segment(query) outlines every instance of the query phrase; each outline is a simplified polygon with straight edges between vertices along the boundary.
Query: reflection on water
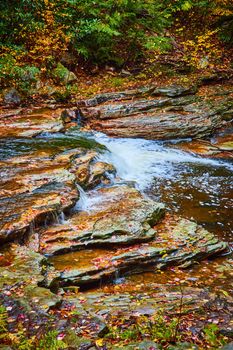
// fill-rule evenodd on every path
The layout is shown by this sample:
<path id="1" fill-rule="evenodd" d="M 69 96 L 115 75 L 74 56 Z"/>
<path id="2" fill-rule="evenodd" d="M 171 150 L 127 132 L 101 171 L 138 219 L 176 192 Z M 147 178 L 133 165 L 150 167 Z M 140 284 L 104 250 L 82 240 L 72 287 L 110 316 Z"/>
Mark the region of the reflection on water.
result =
<path id="1" fill-rule="evenodd" d="M 233 192 L 233 179 L 232 175 L 233 165 L 226 160 L 214 160 L 193 155 L 166 145 L 166 143 L 139 139 L 113 139 L 99 133 L 95 137 L 98 142 L 105 145 L 109 151 L 100 156 L 102 160 L 114 164 L 119 177 L 126 181 L 135 181 L 137 187 L 155 200 L 164 202 L 168 209 L 179 215 L 196 221 L 210 231 L 215 233 L 222 239 L 233 245 L 233 222 L 232 218 Z M 153 288 L 153 283 L 173 283 L 178 273 L 180 278 L 193 286 L 210 287 L 211 289 L 226 290 L 233 293 L 232 255 L 220 258 L 213 261 L 206 261 L 186 271 L 176 273 L 172 270 L 165 271 L 160 274 L 151 272 L 146 272 L 140 275 L 130 276 L 124 280 L 120 280 L 123 289 L 129 290 L 137 285 L 143 288 Z"/>
<path id="2" fill-rule="evenodd" d="M 110 138 L 103 134 L 97 133 L 95 138 L 100 143 L 104 144 L 110 152 L 106 152 L 100 156 L 101 160 L 114 164 L 117 170 L 118 175 L 124 180 L 129 181 L 135 181 L 137 187 L 151 197 L 158 201 L 162 201 L 171 209 L 182 216 L 193 219 L 221 237 L 229 242 L 233 242 L 233 226 L 232 215 L 233 193 L 233 164 L 226 161 L 198 157 L 178 149 L 174 149 L 162 142 L 139 139 L 116 139 Z"/>
<path id="3" fill-rule="evenodd" d="M 184 165 L 183 172 L 181 172 L 171 180 L 159 179 L 154 180 L 152 187 L 149 192 L 156 200 L 163 201 L 168 207 L 182 216 L 193 219 L 203 226 L 207 229 L 219 235 L 220 238 L 233 244 L 233 226 L 232 215 L 233 195 L 232 191 L 233 187 L 231 171 L 223 167 L 219 168 L 197 164 L 190 164 Z"/>

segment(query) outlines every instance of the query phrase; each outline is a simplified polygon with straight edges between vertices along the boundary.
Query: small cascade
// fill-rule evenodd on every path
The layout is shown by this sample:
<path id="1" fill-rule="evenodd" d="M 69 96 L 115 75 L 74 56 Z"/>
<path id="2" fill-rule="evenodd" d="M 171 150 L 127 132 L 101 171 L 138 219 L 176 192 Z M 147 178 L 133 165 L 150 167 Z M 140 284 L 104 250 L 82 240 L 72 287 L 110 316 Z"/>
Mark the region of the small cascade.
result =
<path id="1" fill-rule="evenodd" d="M 227 162 L 204 158 L 199 157 L 188 153 L 184 151 L 172 148 L 160 141 L 154 141 L 142 139 L 122 138 L 111 138 L 101 133 L 95 133 L 95 140 L 107 147 L 108 151 L 99 156 L 100 160 L 114 165 L 117 170 L 117 175 L 122 179 L 126 181 L 134 181 L 136 184 L 139 190 L 144 190 L 149 187 L 150 187 L 154 180 L 155 179 L 161 180 L 162 179 L 171 180 L 184 173 L 191 173 L 193 165 L 201 167 L 216 168 L 223 167 L 230 170 L 233 170 L 233 165 Z"/>
<path id="2" fill-rule="evenodd" d="M 67 223 L 67 222 L 64 212 L 61 212 L 61 214 L 60 212 L 58 216 L 59 224 L 63 224 Z"/>
<path id="3" fill-rule="evenodd" d="M 75 211 L 79 211 L 83 210 L 84 211 L 88 209 L 88 197 L 86 193 L 83 189 L 79 184 L 76 184 L 77 188 L 79 191 L 80 197 L 76 204 L 74 208 Z"/>

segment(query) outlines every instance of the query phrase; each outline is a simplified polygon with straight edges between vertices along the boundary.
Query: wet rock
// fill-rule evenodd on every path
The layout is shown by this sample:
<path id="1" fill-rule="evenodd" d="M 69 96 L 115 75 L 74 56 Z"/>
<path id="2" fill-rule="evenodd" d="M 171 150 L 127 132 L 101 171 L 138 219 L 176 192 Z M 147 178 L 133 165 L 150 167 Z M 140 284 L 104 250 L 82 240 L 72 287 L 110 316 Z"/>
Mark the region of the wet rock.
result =
<path id="1" fill-rule="evenodd" d="M 0 213 L 1 217 L 0 241 L 4 242 L 22 238 L 24 234 L 33 230 L 33 227 L 53 220 L 56 219 L 56 215 L 66 209 L 68 209 L 74 206 L 79 196 L 77 190 L 71 185 L 59 183 L 52 183 L 54 184 L 43 185 L 29 193 L 22 193 L 11 197 L 1 198 L 1 209 Z"/>
<path id="2" fill-rule="evenodd" d="M 194 95 L 197 91 L 196 88 L 188 88 L 177 86 L 173 86 L 165 88 L 151 88 L 145 89 L 144 93 L 139 94 L 138 91 L 124 92 L 112 94 L 99 95 L 92 99 L 83 102 L 79 104 L 80 107 L 79 112 L 87 125 L 96 130 L 101 130 L 111 136 L 124 137 L 141 137 L 149 139 L 171 139 L 192 137 L 193 138 L 201 138 L 210 135 L 216 130 L 221 127 L 224 119 L 223 115 L 229 112 L 232 108 L 232 99 L 231 94 L 226 98 L 221 97 L 221 102 L 210 97 L 209 101 L 204 101 L 202 96 Z M 142 100 L 141 97 L 148 97 Z"/>
<path id="3" fill-rule="evenodd" d="M 109 250 L 89 251 L 85 256 L 85 252 L 78 252 L 59 257 L 52 259 L 55 269 L 62 271 L 60 275 L 60 281 L 61 285 L 87 285 L 103 279 L 109 278 L 116 275 L 120 276 L 125 273 L 139 273 L 144 270 L 148 266 L 153 267 L 154 271 L 158 269 L 169 267 L 171 265 L 177 265 L 184 268 L 193 264 L 210 256 L 225 252 L 228 248 L 227 244 L 218 240 L 214 235 L 210 233 L 195 223 L 185 219 L 179 219 L 171 223 L 164 222 L 162 228 L 158 225 L 157 229 L 158 231 L 154 240 L 148 244 L 143 244 L 110 252 Z M 44 250 L 50 253 L 56 253 L 64 249 L 64 243 L 60 241 L 53 247 L 52 243 L 47 238 Z M 101 226 L 101 232 L 107 225 Z M 64 231 L 59 237 L 64 237 Z"/>
<path id="4" fill-rule="evenodd" d="M 195 140 L 187 142 L 188 141 L 182 142 L 180 142 L 175 145 L 173 143 L 172 147 L 176 147 L 176 148 L 184 150 L 184 151 L 194 153 L 205 157 L 222 159 L 223 158 L 228 159 L 232 159 L 233 157 L 233 138 L 232 134 L 233 133 L 220 136 L 215 136 L 210 140 Z"/>
<path id="5" fill-rule="evenodd" d="M 77 158 L 73 160 L 73 171 L 78 182 L 84 189 L 89 189 L 93 188 L 102 183 L 109 182 L 109 177 L 116 174 L 116 170 L 113 165 L 103 162 L 98 161 L 96 160 L 98 153 L 94 151 L 86 152 L 84 156 Z"/>
<path id="6" fill-rule="evenodd" d="M 54 111 L 49 109 L 39 109 L 29 113 L 24 113 L 8 116 L 1 118 L 0 123 L 0 132 L 1 138 L 8 137 L 30 137 L 35 136 L 43 132 L 57 132 L 62 131 L 64 127 L 60 116 L 62 111 L 58 110 Z"/>
<path id="7" fill-rule="evenodd" d="M 101 183 L 105 182 L 105 180 L 108 180 L 108 176 L 111 175 L 116 175 L 116 170 L 114 166 L 110 164 L 103 162 L 96 162 L 90 166 L 90 173 L 91 175 L 87 182 L 86 188 L 92 188 L 96 186 Z"/>
<path id="8" fill-rule="evenodd" d="M 17 105 L 20 104 L 21 100 L 21 97 L 18 91 L 14 88 L 11 89 L 5 93 L 4 98 L 4 102 L 7 104 L 13 104 Z"/>
<path id="9" fill-rule="evenodd" d="M 38 139 L 26 142 L 19 139 L 14 143 L 9 141 L 3 142 L 3 159 L 0 163 L 1 178 L 0 181 L 0 217 L 1 221 L 0 232 L 0 241 L 3 242 L 21 238 L 33 231 L 34 228 L 52 222 L 59 222 L 58 216 L 64 211 L 67 211 L 75 205 L 79 197 L 79 192 L 76 185 L 76 181 L 82 185 L 83 179 L 80 175 L 83 171 L 83 166 L 87 171 L 87 179 L 84 179 L 85 185 L 93 187 L 105 179 L 111 170 L 109 165 L 100 164 L 95 166 L 94 158 L 99 152 L 88 150 L 82 147 L 92 146 L 82 140 L 73 140 L 68 138 L 48 140 Z"/>
<path id="10" fill-rule="evenodd" d="M 168 112 L 164 113 L 160 111 L 143 113 L 115 119 L 111 119 L 102 121 L 98 119 L 89 123 L 92 128 L 103 131 L 111 136 L 124 137 L 140 137 L 150 139 L 170 139 L 191 137 L 196 138 L 204 137 L 213 133 L 214 130 L 221 126 L 221 116 L 217 114 L 209 112 L 204 112 L 200 110 L 195 113 L 192 113 L 184 111 L 174 113 Z"/>
<path id="11" fill-rule="evenodd" d="M 79 249 L 83 249 L 88 246 L 129 244 L 149 240 L 155 235 L 155 231 L 152 227 L 164 213 L 164 206 L 151 200 L 145 198 L 135 189 L 125 186 L 116 186 L 114 187 L 100 189 L 89 194 L 92 207 L 88 213 L 84 211 L 73 215 L 67 224 L 52 227 L 41 233 L 40 239 L 42 252 L 48 254 L 60 254 L 65 252 Z"/>
<path id="12" fill-rule="evenodd" d="M 229 134 L 227 133 L 223 135 L 220 135 L 215 137 L 211 140 L 213 145 L 213 146 L 217 147 L 220 151 L 227 151 L 232 152 L 233 150 L 233 136 L 232 129 L 230 129 L 229 132 Z"/>
<path id="13" fill-rule="evenodd" d="M 27 310 L 35 309 L 45 313 L 52 307 L 54 307 L 60 303 L 61 299 L 60 297 L 54 294 L 50 290 L 37 286 L 43 282 L 44 278 L 43 274 L 45 270 L 47 263 L 46 259 L 41 255 L 32 251 L 26 247 L 13 244 L 4 247 L 0 252 L 1 261 L 0 270 L 1 277 L 0 280 L 1 298 L 5 295 L 11 297 Z"/>

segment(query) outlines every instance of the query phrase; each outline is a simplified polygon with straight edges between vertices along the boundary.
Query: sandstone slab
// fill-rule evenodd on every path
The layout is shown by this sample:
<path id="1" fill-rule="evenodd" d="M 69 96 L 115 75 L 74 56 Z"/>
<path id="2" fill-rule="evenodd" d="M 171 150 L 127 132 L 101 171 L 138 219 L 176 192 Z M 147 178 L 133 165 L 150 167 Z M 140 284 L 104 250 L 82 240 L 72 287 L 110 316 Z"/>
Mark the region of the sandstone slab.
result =
<path id="1" fill-rule="evenodd" d="M 43 132 L 58 132 L 63 130 L 64 126 L 61 117 L 61 110 L 56 110 L 56 111 L 48 109 L 38 109 L 30 112 L 24 111 L 15 115 L 4 115 L 0 117 L 0 132 L 1 138 L 6 137 L 30 137 L 35 136 Z"/>
<path id="2" fill-rule="evenodd" d="M 108 188 L 103 188 L 89 193 L 91 206 L 90 211 L 82 211 L 74 214 L 66 224 L 54 226 L 41 233 L 40 240 L 41 251 L 45 254 L 60 254 L 69 251 L 88 248 L 90 246 L 117 245 L 128 245 L 136 242 L 147 241 L 151 239 L 155 234 L 155 230 L 152 228 L 164 213 L 164 206 L 151 200 L 144 198 L 136 189 L 125 186 L 116 186 Z"/>
<path id="3" fill-rule="evenodd" d="M 178 219 L 171 223 L 164 222 L 163 227 L 152 242 L 145 244 L 135 245 L 129 248 L 119 249 L 114 251 L 104 250 L 78 252 L 52 258 L 55 268 L 61 271 L 59 279 L 61 285 L 87 285 L 101 280 L 108 279 L 116 275 L 120 276 L 126 273 L 141 273 L 148 266 L 153 267 L 154 271 L 176 265 L 184 268 L 208 257 L 228 251 L 228 245 L 224 242 L 218 240 L 215 236 L 193 222 L 185 219 Z"/>
<path id="4" fill-rule="evenodd" d="M 218 96 L 209 96 L 205 101 L 202 96 L 197 94 L 197 89 L 179 86 L 170 86 L 170 87 L 146 89 L 144 94 L 139 94 L 133 89 L 129 95 L 129 92 L 102 95 L 87 101 L 79 104 L 78 112 L 81 116 L 84 123 L 93 129 L 104 132 L 111 136 L 122 137 L 138 137 L 150 139 L 172 139 L 192 137 L 193 138 L 202 138 L 210 135 L 233 117 L 232 112 L 233 101 L 231 92 L 226 97 L 222 97 L 220 91 Z"/>

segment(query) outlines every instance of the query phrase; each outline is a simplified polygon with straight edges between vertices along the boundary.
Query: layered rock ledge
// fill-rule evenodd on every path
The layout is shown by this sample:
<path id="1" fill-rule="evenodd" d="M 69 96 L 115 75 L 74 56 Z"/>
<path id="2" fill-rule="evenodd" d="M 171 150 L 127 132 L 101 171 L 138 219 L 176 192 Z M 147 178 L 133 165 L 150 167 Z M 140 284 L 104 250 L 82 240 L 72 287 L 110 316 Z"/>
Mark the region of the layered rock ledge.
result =
<path id="1" fill-rule="evenodd" d="M 73 139 L 65 136 L 60 139 L 58 138 L 48 140 L 44 139 L 16 139 L 1 141 L 0 147 L 3 149 L 3 158 L 0 163 L 1 180 L 0 187 L 0 243 L 16 239 L 19 240 L 27 233 L 33 232 L 35 227 L 59 221 L 58 215 L 65 211 L 69 211 L 76 203 L 79 198 L 79 191 L 76 184 L 77 182 L 83 184 L 87 187 L 93 187 L 99 184 L 103 181 L 108 181 L 108 174 L 115 171 L 114 167 L 104 163 L 97 162 L 96 158 L 102 147 L 93 141 L 78 139 Z"/>
<path id="2" fill-rule="evenodd" d="M 116 186 L 108 188 L 103 188 L 89 193 L 91 206 L 90 211 L 76 212 L 66 224 L 54 226 L 41 233 L 40 238 L 40 249 L 43 254 L 58 254 L 81 249 L 86 249 L 92 246 L 128 245 L 133 243 L 147 241 L 151 239 L 155 236 L 155 230 L 152 228 L 164 214 L 164 205 L 145 198 L 136 189 L 125 186 Z"/>
<path id="3" fill-rule="evenodd" d="M 147 268 L 153 271 L 176 265 L 184 268 L 196 263 L 211 256 L 223 253 L 228 250 L 228 245 L 220 241 L 213 235 L 195 223 L 186 219 L 174 219 L 170 223 L 165 219 L 155 237 L 150 243 L 134 245 L 128 248 L 124 248 L 113 250 L 101 249 L 81 251 L 53 257 L 51 261 L 54 265 L 55 269 L 61 273 L 57 277 L 57 283 L 62 286 L 73 285 L 77 285 L 81 286 L 91 284 L 101 280 L 111 279 L 111 278 L 129 273 L 139 273 L 146 270 Z M 54 279 L 54 270 L 51 276 L 47 279 Z"/>
<path id="4" fill-rule="evenodd" d="M 233 95 L 232 91 L 227 91 L 225 97 L 221 92 L 211 95 L 206 99 L 197 94 L 197 88 L 187 88 L 180 86 L 169 86 L 171 87 L 158 88 L 152 87 L 143 89 L 98 95 L 88 100 L 83 100 L 78 102 L 79 107 L 78 112 L 82 117 L 85 124 L 98 131 L 102 131 L 111 136 L 122 137 L 138 137 L 150 139 L 171 139 L 192 137 L 193 138 L 202 138 L 210 135 L 216 130 L 222 126 L 224 122 L 231 120 L 233 116 Z"/>

